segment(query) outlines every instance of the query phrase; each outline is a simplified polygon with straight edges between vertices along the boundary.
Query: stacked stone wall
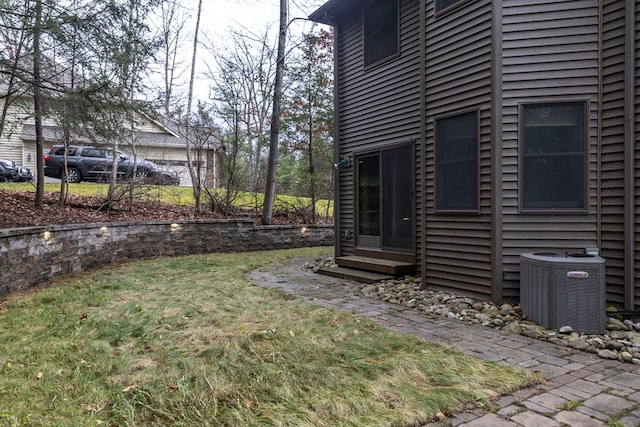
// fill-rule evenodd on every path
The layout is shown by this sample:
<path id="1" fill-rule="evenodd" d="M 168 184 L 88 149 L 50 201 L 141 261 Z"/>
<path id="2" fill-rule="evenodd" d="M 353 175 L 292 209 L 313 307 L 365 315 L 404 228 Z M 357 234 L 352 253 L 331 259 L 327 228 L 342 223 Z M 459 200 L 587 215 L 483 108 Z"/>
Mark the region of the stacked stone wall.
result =
<path id="1" fill-rule="evenodd" d="M 178 256 L 209 253 L 258 251 L 318 246 L 332 246 L 334 242 L 334 227 L 325 225 L 291 225 L 259 226 L 250 220 L 220 220 L 216 221 L 155 222 L 145 223 L 124 222 L 69 225 L 7 229 L 0 230 L 0 296 L 26 289 L 51 280 L 105 265 L 131 260 L 167 256 Z"/>

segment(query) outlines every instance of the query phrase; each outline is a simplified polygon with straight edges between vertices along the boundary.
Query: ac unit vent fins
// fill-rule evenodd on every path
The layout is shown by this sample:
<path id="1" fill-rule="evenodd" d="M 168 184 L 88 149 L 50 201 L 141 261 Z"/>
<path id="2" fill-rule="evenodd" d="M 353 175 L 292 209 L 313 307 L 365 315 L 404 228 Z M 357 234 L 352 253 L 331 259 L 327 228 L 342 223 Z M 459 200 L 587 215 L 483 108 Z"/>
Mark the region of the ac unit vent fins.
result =
<path id="1" fill-rule="evenodd" d="M 563 326 L 571 326 L 575 331 L 590 334 L 604 334 L 605 328 L 606 281 L 605 260 L 599 256 L 583 254 L 547 253 L 525 253 L 520 255 L 520 299 L 523 315 L 527 318 L 549 329 L 557 329 Z"/>

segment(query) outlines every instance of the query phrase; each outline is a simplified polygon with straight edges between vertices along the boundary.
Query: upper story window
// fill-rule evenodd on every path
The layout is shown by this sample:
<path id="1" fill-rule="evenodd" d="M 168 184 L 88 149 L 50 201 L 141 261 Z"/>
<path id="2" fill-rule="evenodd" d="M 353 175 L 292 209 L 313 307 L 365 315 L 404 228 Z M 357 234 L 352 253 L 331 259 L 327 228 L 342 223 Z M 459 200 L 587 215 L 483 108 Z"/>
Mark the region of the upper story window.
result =
<path id="1" fill-rule="evenodd" d="M 547 210 L 556 209 L 579 210 L 586 209 L 587 187 L 587 129 L 586 124 L 587 102 L 565 102 L 559 103 L 526 104 L 521 106 L 521 206 L 523 210 Z"/>
<path id="2" fill-rule="evenodd" d="M 399 53 L 399 13 L 398 0 L 377 0 L 364 7 L 364 67 L 370 66 Z"/>
<path id="3" fill-rule="evenodd" d="M 456 210 L 466 211 L 471 210 L 476 211 L 478 207 L 478 158 L 479 154 L 478 129 L 478 114 L 476 111 L 436 120 L 436 140 L 435 151 L 436 209 L 449 211 Z"/>
<path id="4" fill-rule="evenodd" d="M 448 9 L 459 3 L 466 0 L 436 0 L 435 7 L 436 14 L 446 9 Z"/>

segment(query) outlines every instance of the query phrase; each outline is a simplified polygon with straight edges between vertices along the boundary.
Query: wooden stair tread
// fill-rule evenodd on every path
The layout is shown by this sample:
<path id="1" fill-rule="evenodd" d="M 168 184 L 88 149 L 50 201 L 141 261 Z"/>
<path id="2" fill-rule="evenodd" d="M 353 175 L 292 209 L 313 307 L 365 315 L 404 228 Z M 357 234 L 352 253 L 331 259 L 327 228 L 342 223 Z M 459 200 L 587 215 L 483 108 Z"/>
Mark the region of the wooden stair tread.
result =
<path id="1" fill-rule="evenodd" d="M 411 263 L 397 261 L 370 257 L 362 256 L 352 255 L 350 256 L 335 257 L 335 261 L 338 266 L 353 269 L 369 271 L 396 276 L 409 275 L 414 274 L 415 270 L 415 265 Z"/>
<path id="2" fill-rule="evenodd" d="M 413 267 L 413 264 L 409 263 L 377 258 L 368 257 L 362 256 L 357 256 L 351 255 L 353 256 L 344 256 L 336 258 L 336 262 L 343 260 L 347 260 L 355 262 L 360 262 L 366 264 L 377 264 L 389 266 L 409 266 Z"/>
<path id="3" fill-rule="evenodd" d="M 374 283 L 385 280 L 390 280 L 395 278 L 394 276 L 390 275 L 355 269 L 342 267 L 338 266 L 339 267 L 325 267 L 318 269 L 317 273 L 329 276 L 341 278 L 342 279 L 351 280 L 363 283 Z"/>

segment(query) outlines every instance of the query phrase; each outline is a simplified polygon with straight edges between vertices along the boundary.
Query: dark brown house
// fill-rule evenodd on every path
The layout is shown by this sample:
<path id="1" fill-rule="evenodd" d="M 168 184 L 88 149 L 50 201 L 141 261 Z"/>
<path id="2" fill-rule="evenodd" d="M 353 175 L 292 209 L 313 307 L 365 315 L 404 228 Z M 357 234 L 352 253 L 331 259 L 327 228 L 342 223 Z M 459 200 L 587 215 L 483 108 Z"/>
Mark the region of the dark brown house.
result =
<path id="1" fill-rule="evenodd" d="M 330 0 L 311 15 L 311 20 L 333 26 L 335 42 L 337 203 L 336 224 L 337 256 L 364 255 L 413 263 L 426 286 L 499 302 L 520 299 L 520 254 L 534 251 L 581 252 L 595 247 L 606 261 L 606 303 L 628 312 L 640 309 L 640 142 L 636 136 L 640 126 L 640 6 L 631 0 Z"/>

